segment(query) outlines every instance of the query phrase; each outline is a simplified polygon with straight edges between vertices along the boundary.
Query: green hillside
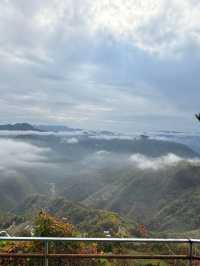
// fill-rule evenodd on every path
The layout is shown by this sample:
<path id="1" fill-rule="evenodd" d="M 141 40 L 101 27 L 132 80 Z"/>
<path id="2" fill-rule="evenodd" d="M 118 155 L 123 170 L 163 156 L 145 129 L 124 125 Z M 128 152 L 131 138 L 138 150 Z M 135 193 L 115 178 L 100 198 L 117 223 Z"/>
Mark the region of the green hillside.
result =
<path id="1" fill-rule="evenodd" d="M 35 215 L 42 209 L 57 216 L 61 218 L 65 221 L 72 223 L 82 232 L 86 233 L 89 235 L 101 236 L 105 236 L 104 231 L 109 231 L 111 235 L 116 236 L 128 236 L 132 234 L 137 231 L 137 223 L 133 220 L 123 218 L 118 214 L 114 212 L 99 209 L 89 208 L 81 204 L 70 202 L 62 198 L 51 199 L 45 196 L 39 195 L 35 195 L 29 197 L 13 211 L 16 215 L 20 217 L 24 217 L 24 221 L 31 221 L 33 216 Z"/>

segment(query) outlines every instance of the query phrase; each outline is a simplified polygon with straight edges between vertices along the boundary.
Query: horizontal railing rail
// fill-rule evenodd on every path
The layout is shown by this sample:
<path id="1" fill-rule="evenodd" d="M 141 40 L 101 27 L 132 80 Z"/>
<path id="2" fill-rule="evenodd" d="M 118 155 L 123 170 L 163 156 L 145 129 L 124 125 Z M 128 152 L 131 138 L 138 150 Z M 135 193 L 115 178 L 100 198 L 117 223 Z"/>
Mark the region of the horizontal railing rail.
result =
<path id="1" fill-rule="evenodd" d="M 0 241 L 11 241 L 16 242 L 20 241 L 37 242 L 44 242 L 44 251 L 40 253 L 0 253 L 0 258 L 10 258 L 14 259 L 21 258 L 32 258 L 41 259 L 45 262 L 42 265 L 48 266 L 51 259 L 61 258 L 64 259 L 103 259 L 136 260 L 144 259 L 175 260 L 185 260 L 189 261 L 189 265 L 192 266 L 193 261 L 200 261 L 200 257 L 193 253 L 193 244 L 200 244 L 200 239 L 186 238 L 111 238 L 94 238 L 72 237 L 0 237 Z M 60 241 L 63 242 L 67 242 L 104 243 L 143 243 L 150 244 L 148 243 L 173 244 L 184 244 L 188 245 L 188 250 L 187 254 L 175 255 L 177 254 L 167 255 L 162 254 L 158 255 L 136 255 L 114 254 L 53 254 L 49 253 L 49 242 L 56 242 Z"/>
<path id="2" fill-rule="evenodd" d="M 130 242 L 135 242 L 135 243 L 139 242 L 148 243 L 148 242 L 155 243 L 159 243 L 163 242 L 170 243 L 200 243 L 200 239 L 184 238 L 136 238 L 111 238 L 113 237 L 105 238 L 95 238 L 75 237 L 0 237 L 0 240 L 19 241 L 66 241 L 73 242 L 71 241 L 82 242 Z"/>

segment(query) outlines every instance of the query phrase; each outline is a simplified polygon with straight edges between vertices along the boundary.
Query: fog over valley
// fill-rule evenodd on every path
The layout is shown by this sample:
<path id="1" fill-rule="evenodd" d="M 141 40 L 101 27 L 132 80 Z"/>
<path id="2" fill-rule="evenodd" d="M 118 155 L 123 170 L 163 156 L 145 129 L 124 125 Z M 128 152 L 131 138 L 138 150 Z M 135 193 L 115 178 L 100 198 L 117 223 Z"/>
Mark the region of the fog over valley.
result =
<path id="1" fill-rule="evenodd" d="M 77 130 L 70 129 L 61 131 L 26 131 L 22 130 L 18 131 L 0 130 L 0 153 L 1 157 L 0 168 L 0 210 L 6 212 L 16 209 L 34 195 L 43 195 L 52 199 L 61 197 L 66 200 L 82 204 L 89 207 L 113 211 L 127 218 L 139 223 L 144 222 L 150 229 L 165 216 L 165 209 L 176 200 L 180 199 L 190 191 L 197 191 L 200 187 L 200 156 L 197 149 L 192 150 L 194 135 L 184 134 L 184 138 L 178 133 L 165 133 L 165 138 L 161 138 L 160 133 L 153 132 L 146 134 L 123 135 L 114 132 Z M 175 230 L 178 224 L 173 221 L 168 224 L 163 223 L 158 230 Z M 183 223 L 181 228 L 192 230 L 196 225 L 188 226 L 180 214 L 178 226 Z M 190 142 L 183 144 L 186 137 Z M 177 143 L 174 138 L 180 139 Z"/>

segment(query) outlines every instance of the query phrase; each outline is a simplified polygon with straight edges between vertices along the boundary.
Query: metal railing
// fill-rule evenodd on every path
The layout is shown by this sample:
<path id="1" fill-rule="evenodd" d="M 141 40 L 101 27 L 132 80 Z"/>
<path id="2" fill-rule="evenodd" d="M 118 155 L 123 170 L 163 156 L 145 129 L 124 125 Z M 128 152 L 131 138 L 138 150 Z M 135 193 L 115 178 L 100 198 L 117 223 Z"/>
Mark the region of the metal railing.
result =
<path id="1" fill-rule="evenodd" d="M 12 253 L 0 253 L 0 260 L 11 259 L 12 262 L 19 259 L 34 259 L 38 260 L 38 264 L 29 264 L 32 265 L 43 265 L 48 266 L 50 261 L 53 259 L 68 260 L 68 261 L 79 260 L 93 260 L 97 259 L 120 260 L 175 260 L 188 261 L 189 266 L 192 266 L 194 262 L 200 261 L 200 256 L 196 255 L 193 251 L 194 244 L 200 244 L 200 239 L 178 239 L 170 238 L 166 239 L 158 238 L 88 238 L 62 237 L 64 238 L 56 237 L 0 237 L 0 244 L 2 240 L 3 241 L 16 242 L 20 241 L 27 242 L 42 242 L 44 247 L 40 253 L 28 253 L 22 252 Z M 88 243 L 99 243 L 104 244 L 113 243 L 146 244 L 158 244 L 162 245 L 169 244 L 185 244 L 187 247 L 187 254 L 161 254 L 151 255 L 144 254 L 140 255 L 130 254 L 129 255 L 123 254 L 112 254 L 108 253 L 94 254 L 57 254 L 49 252 L 49 243 L 55 242 L 69 243 L 81 242 Z M 10 265 L 30 265 L 28 264 L 22 264 L 7 264 Z M 75 265 L 73 264 L 64 264 L 61 263 L 57 265 Z"/>

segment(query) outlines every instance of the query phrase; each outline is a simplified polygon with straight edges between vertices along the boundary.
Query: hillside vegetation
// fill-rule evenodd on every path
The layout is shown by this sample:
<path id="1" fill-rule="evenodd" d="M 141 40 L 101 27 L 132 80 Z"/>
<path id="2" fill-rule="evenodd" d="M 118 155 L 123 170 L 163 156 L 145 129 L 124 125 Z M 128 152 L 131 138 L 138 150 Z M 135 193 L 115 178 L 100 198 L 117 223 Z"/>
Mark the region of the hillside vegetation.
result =
<path id="1" fill-rule="evenodd" d="M 54 215 L 55 215 L 64 221 L 68 221 L 76 226 L 80 231 L 86 235 L 91 236 L 102 236 L 104 237 L 108 234 L 115 236 L 129 236 L 133 234 L 139 234 L 138 227 L 137 223 L 132 220 L 122 218 L 119 214 L 109 211 L 85 207 L 84 205 L 67 201 L 65 199 L 61 198 L 52 199 L 46 196 L 39 195 L 35 195 L 28 198 L 14 210 L 13 209 L 12 214 L 7 213 L 5 217 L 6 217 L 6 224 L 4 218 L 0 219 L 0 226 L 6 229 L 14 235 L 22 233 L 23 235 L 23 228 L 27 228 L 31 229 L 33 222 L 33 217 L 37 215 L 41 210 L 45 210 Z M 13 221 L 15 225 L 13 227 Z"/>

